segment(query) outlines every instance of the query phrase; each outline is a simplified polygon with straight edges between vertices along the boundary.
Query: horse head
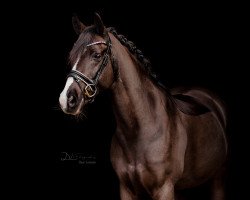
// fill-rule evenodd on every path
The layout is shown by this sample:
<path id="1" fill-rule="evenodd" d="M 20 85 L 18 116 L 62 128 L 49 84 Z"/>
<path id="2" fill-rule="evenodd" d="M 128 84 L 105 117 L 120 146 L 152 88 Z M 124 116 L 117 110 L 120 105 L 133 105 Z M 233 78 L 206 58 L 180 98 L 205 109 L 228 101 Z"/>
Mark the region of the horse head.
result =
<path id="1" fill-rule="evenodd" d="M 111 59 L 111 41 L 107 30 L 103 24 L 102 20 L 98 14 L 95 14 L 94 24 L 90 26 L 86 26 L 79 20 L 77 16 L 73 16 L 72 21 L 75 32 L 79 35 L 77 40 L 74 45 L 70 53 L 69 59 L 71 67 L 71 70 L 67 77 L 67 81 L 59 99 L 60 105 L 63 111 L 68 114 L 76 115 L 80 114 L 83 108 L 87 103 L 92 102 L 100 90 L 109 88 L 113 82 L 113 72 Z"/>

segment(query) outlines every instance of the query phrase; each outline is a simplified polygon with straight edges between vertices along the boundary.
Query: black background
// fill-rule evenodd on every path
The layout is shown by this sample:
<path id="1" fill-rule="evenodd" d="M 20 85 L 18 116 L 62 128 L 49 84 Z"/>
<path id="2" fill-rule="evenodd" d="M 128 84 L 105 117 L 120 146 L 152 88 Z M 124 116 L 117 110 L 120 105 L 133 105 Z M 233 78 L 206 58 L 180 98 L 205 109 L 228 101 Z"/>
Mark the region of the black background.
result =
<path id="1" fill-rule="evenodd" d="M 246 107 L 243 101 L 247 92 L 244 86 L 247 80 L 245 57 L 245 37 L 246 31 L 244 5 L 224 4 L 180 4 L 174 5 L 170 4 L 144 3 L 136 5 L 131 2 L 101 3 L 96 1 L 92 3 L 60 3 L 53 5 L 49 3 L 26 3 L 18 4 L 14 3 L 6 8 L 7 12 L 2 19 L 6 27 L 3 32 L 7 31 L 7 53 L 6 57 L 9 64 L 7 70 L 7 78 L 10 88 L 6 94 L 15 96 L 11 100 L 14 106 L 3 106 L 7 111 L 6 118 L 11 119 L 12 123 L 8 136 L 10 143 L 6 151 L 14 150 L 15 160 L 16 164 L 11 167 L 11 172 L 16 175 L 10 180 L 15 182 L 18 188 L 28 182 L 30 186 L 20 190 L 22 194 L 34 196 L 52 196 L 57 199 L 64 197 L 71 199 L 118 199 L 119 195 L 118 181 L 109 161 L 109 153 L 111 138 L 115 128 L 115 123 L 113 118 L 109 93 L 101 93 L 87 109 L 87 119 L 77 120 L 73 117 L 68 116 L 58 109 L 58 99 L 65 83 L 65 78 L 69 70 L 67 62 L 68 53 L 77 37 L 72 28 L 71 19 L 73 13 L 77 13 L 80 18 L 87 26 L 93 22 L 93 13 L 97 11 L 101 15 L 105 25 L 115 27 L 119 33 L 123 34 L 137 45 L 151 61 L 154 69 L 158 73 L 165 84 L 170 87 L 182 85 L 187 86 L 201 86 L 216 92 L 225 102 L 228 108 L 228 134 L 230 145 L 230 156 L 227 180 L 227 192 L 230 199 L 241 199 L 244 191 L 242 181 L 246 175 L 244 170 L 247 148 L 246 141 L 247 135 L 243 127 Z M 81 153 L 87 156 L 91 155 L 96 157 L 96 164 L 92 165 L 79 163 L 72 161 L 61 161 L 62 152 L 75 153 Z M 14 115 L 8 108 L 13 108 Z M 206 199 L 201 196 L 197 199 Z"/>

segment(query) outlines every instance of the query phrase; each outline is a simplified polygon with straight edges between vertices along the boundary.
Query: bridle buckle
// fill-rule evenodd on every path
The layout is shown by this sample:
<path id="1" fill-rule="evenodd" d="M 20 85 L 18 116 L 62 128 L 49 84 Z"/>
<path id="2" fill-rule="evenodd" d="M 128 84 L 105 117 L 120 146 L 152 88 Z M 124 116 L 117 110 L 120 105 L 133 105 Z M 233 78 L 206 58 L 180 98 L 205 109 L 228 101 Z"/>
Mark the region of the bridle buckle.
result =
<path id="1" fill-rule="evenodd" d="M 95 84 L 87 84 L 84 89 L 84 94 L 89 98 L 91 98 L 95 96 L 97 92 L 97 89 Z"/>

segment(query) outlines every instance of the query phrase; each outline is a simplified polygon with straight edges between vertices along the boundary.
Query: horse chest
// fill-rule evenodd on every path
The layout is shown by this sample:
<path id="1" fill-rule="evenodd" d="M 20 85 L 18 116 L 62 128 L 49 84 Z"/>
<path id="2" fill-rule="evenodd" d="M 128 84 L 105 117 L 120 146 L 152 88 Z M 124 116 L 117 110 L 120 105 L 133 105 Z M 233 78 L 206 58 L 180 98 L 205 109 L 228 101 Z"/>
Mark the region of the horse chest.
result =
<path id="1" fill-rule="evenodd" d="M 164 150 L 159 142 L 157 145 L 150 144 L 159 148 L 153 148 L 149 145 L 147 149 L 140 148 L 140 151 L 137 149 L 141 146 L 136 144 L 137 148 L 136 151 L 124 150 L 127 148 L 122 147 L 113 141 L 111 152 L 111 160 L 114 168 L 119 178 L 120 182 L 126 186 L 130 190 L 133 192 L 138 191 L 147 191 L 147 193 L 151 193 L 154 189 L 156 187 L 164 182 L 168 170 L 170 165 L 167 164 L 167 154 L 161 153 L 166 151 L 166 145 Z M 134 153 L 139 151 L 140 153 Z"/>

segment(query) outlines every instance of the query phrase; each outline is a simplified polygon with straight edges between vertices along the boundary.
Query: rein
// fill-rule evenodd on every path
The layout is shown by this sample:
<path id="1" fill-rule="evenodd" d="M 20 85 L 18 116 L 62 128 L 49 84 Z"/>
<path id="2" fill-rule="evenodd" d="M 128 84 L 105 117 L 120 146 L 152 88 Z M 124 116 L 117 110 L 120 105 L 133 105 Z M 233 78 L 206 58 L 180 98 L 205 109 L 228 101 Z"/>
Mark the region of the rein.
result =
<path id="1" fill-rule="evenodd" d="M 99 41 L 88 44 L 86 47 L 89 47 L 94 45 L 105 44 L 107 47 L 105 54 L 104 54 L 102 62 L 99 69 L 93 79 L 90 78 L 85 75 L 79 71 L 77 70 L 71 70 L 67 77 L 73 77 L 75 81 L 76 81 L 84 96 L 85 98 L 86 96 L 89 101 L 89 102 L 93 102 L 95 97 L 97 93 L 97 85 L 100 77 L 103 71 L 107 65 L 110 57 L 111 57 L 111 41 L 109 37 L 107 41 Z M 82 89 L 80 82 L 83 82 L 86 86 Z"/>

